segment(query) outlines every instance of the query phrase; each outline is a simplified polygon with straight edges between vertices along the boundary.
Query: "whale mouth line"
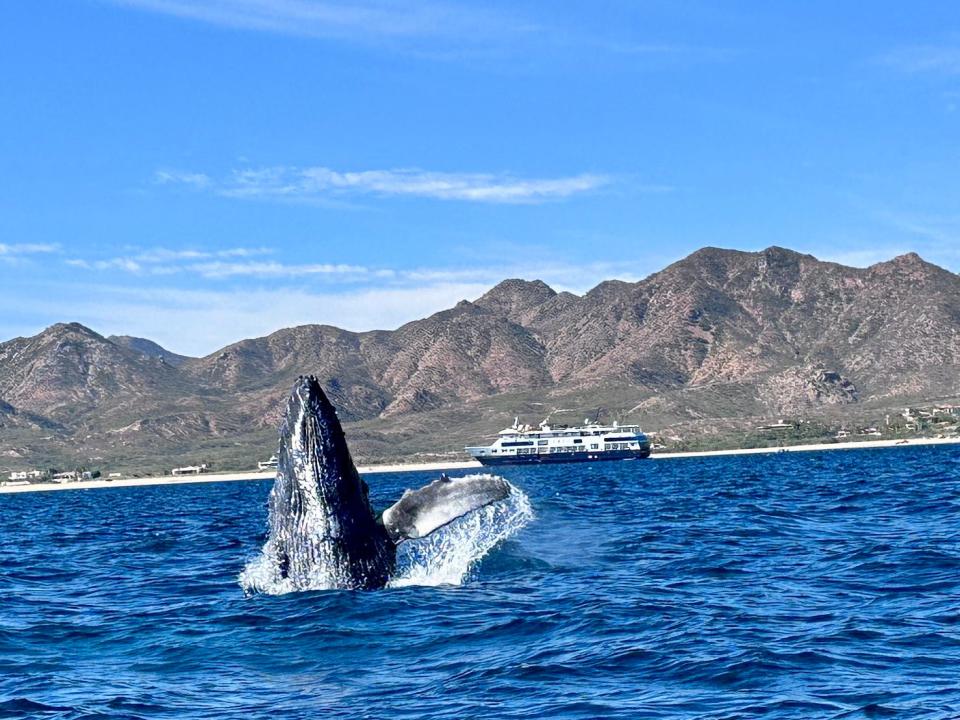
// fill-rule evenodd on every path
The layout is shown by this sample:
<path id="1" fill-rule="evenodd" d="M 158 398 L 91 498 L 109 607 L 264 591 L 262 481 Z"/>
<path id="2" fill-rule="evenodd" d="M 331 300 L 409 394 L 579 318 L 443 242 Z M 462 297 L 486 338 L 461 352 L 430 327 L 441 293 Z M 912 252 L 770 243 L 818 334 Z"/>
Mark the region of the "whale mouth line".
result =
<path id="1" fill-rule="evenodd" d="M 299 377 L 294 385 L 280 429 L 277 475 L 268 500 L 267 538 L 259 555 L 247 563 L 238 580 L 246 593 L 282 594 L 291 591 L 329 589 L 370 589 L 418 584 L 461 584 L 473 566 L 497 544 L 519 530 L 534 517 L 527 497 L 503 478 L 491 475 L 469 475 L 451 480 L 445 476 L 417 490 L 407 490 L 401 499 L 378 516 L 371 507 L 368 488 L 353 463 L 337 413 L 314 376 Z"/>

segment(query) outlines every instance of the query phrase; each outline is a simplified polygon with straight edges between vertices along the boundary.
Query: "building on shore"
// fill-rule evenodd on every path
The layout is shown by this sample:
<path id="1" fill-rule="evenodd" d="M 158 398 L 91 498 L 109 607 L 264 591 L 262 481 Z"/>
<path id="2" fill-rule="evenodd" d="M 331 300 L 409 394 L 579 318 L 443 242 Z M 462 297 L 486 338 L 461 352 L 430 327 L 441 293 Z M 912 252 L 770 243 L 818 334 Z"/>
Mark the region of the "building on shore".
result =
<path id="1" fill-rule="evenodd" d="M 72 471 L 56 472 L 51 475 L 51 479 L 55 482 L 61 483 L 82 480 L 89 480 L 93 478 L 93 473 L 89 471 L 84 471 L 74 470 Z"/>
<path id="2" fill-rule="evenodd" d="M 14 481 L 27 481 L 40 480 L 44 478 L 46 472 L 39 470 L 31 470 L 27 471 L 17 471 L 9 473 L 9 480 Z"/>
<path id="3" fill-rule="evenodd" d="M 203 473 L 208 472 L 208 465 L 204 462 L 203 464 L 187 466 L 172 469 L 170 474 L 175 476 L 180 475 L 197 475 Z"/>

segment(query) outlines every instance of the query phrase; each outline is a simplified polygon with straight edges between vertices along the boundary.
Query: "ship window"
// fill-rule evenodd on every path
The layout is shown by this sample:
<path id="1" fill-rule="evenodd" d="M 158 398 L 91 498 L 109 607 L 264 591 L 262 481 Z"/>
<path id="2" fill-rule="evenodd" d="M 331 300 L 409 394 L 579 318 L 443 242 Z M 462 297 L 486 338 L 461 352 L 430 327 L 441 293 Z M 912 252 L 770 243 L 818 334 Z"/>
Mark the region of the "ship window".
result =
<path id="1" fill-rule="evenodd" d="M 503 447 L 519 447 L 532 446 L 534 442 L 530 441 L 517 441 L 513 442 L 504 442 L 500 445 Z"/>
<path id="2" fill-rule="evenodd" d="M 582 439 L 576 438 L 578 439 L 574 439 L 573 442 L 575 444 L 580 444 L 583 442 Z"/>
<path id="3" fill-rule="evenodd" d="M 591 450 L 595 450 L 599 449 L 599 444 L 595 443 L 594 443 L 590 445 Z"/>
<path id="4" fill-rule="evenodd" d="M 538 446 L 543 446 L 547 445 L 549 441 L 547 440 L 538 440 L 537 443 Z"/>

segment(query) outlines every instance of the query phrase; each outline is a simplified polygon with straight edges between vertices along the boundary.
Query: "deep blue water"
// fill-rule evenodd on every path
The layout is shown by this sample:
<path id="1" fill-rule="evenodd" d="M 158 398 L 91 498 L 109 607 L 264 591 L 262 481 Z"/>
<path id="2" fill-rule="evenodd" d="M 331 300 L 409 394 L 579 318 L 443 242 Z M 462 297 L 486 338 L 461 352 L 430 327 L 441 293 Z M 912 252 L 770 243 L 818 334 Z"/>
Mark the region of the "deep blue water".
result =
<path id="1" fill-rule="evenodd" d="M 0 495 L 0 718 L 519 718 L 960 717 L 960 450 L 947 447 L 877 450 L 500 469 L 529 495 L 538 518 L 487 556 L 462 586 L 244 596 L 236 577 L 262 543 L 269 482 Z M 434 477 L 424 472 L 367 477 L 379 506 Z"/>

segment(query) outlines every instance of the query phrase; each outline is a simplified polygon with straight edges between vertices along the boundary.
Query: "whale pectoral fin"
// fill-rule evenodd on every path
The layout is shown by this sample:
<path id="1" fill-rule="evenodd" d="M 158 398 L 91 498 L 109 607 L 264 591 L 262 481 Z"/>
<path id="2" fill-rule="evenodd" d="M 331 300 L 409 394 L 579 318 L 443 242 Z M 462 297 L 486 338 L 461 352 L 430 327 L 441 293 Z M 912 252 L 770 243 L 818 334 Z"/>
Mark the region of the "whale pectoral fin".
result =
<path id="1" fill-rule="evenodd" d="M 489 475 L 478 475 L 452 479 L 445 476 L 416 491 L 407 490 L 399 501 L 382 513 L 382 522 L 391 540 L 396 543 L 425 536 L 474 510 L 504 499 L 510 494 L 510 485 L 502 478 Z"/>

